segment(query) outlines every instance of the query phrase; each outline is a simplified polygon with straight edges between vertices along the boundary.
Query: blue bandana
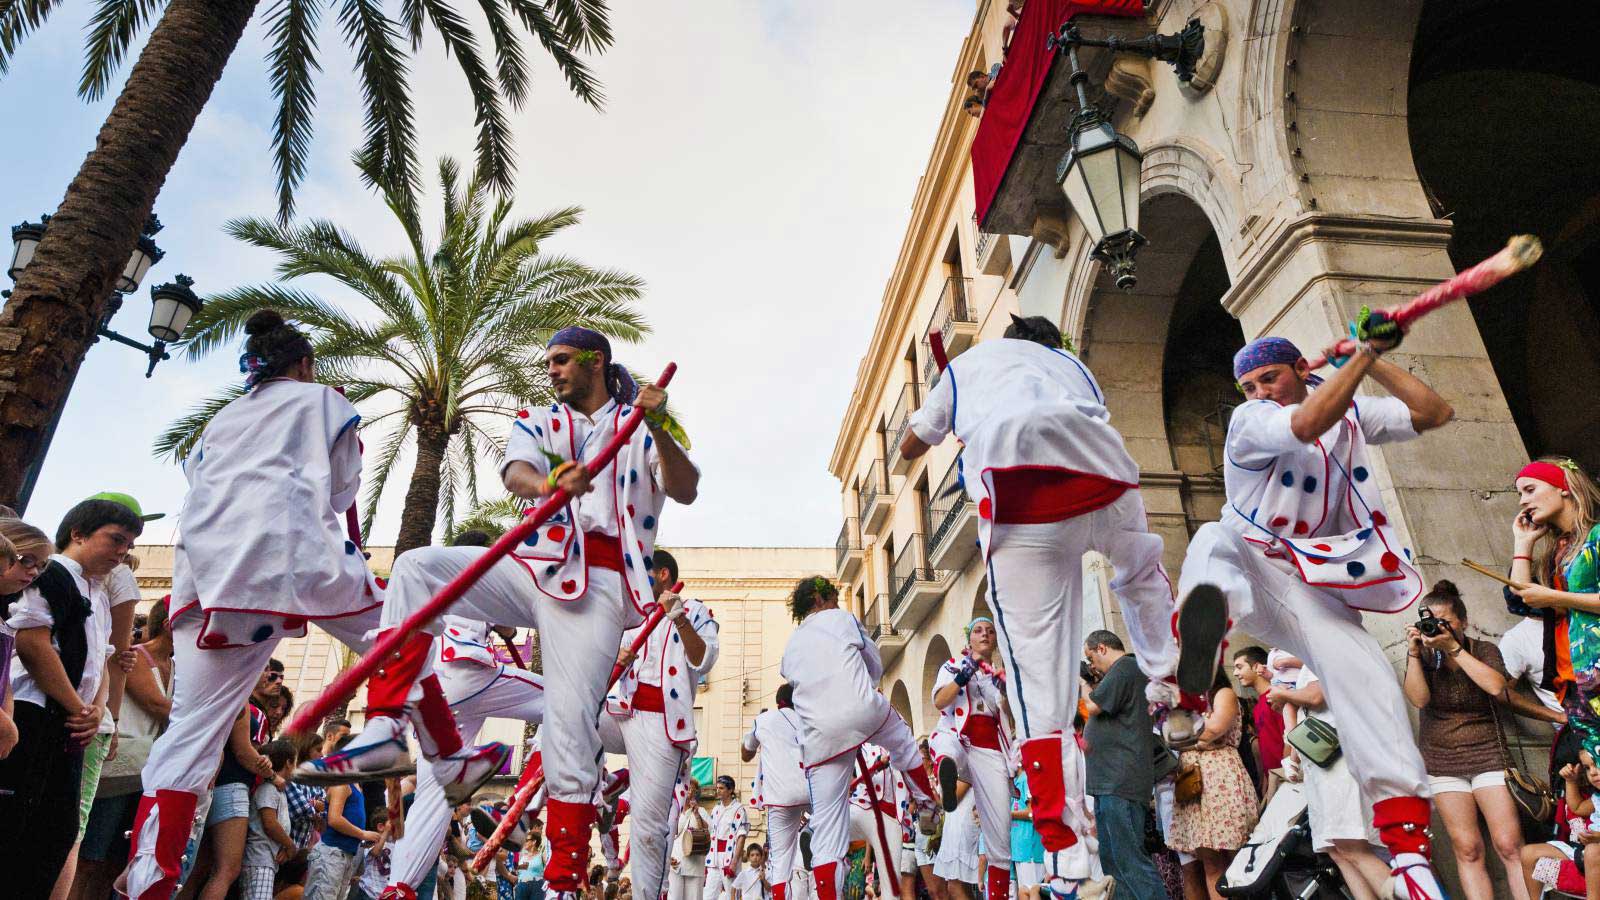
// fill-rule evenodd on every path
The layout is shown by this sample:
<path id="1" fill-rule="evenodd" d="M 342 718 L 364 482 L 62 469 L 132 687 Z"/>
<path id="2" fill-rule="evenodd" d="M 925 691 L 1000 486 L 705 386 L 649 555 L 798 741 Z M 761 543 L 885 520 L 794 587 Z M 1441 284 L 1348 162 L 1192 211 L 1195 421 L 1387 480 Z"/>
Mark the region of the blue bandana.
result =
<path id="1" fill-rule="evenodd" d="M 974 627 L 980 623 L 987 623 L 994 627 L 994 621 L 990 618 L 986 616 L 977 616 L 964 627 L 964 634 L 969 637 Z"/>
<path id="2" fill-rule="evenodd" d="M 631 404 L 638 394 L 638 386 L 626 369 L 613 361 L 611 347 L 608 339 L 597 331 L 579 326 L 569 326 L 556 332 L 547 344 L 547 349 L 557 345 L 569 346 L 581 350 L 595 351 L 601 353 L 607 393 L 620 404 Z"/>
<path id="3" fill-rule="evenodd" d="M 1235 354 L 1233 360 L 1233 374 L 1236 380 L 1241 379 L 1246 373 L 1265 366 L 1275 364 L 1285 364 L 1293 366 L 1304 357 L 1298 347 L 1286 338 L 1271 336 L 1267 336 L 1248 343 Z"/>

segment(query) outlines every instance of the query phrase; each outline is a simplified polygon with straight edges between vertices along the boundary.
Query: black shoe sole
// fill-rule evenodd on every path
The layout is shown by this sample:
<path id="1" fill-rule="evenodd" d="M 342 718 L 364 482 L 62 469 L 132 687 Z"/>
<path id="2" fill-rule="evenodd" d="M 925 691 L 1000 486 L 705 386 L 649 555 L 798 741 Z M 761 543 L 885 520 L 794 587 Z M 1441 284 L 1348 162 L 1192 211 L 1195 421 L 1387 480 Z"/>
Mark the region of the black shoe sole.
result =
<path id="1" fill-rule="evenodd" d="M 1192 694 L 1206 694 L 1215 680 L 1219 647 L 1227 632 L 1227 599 L 1220 589 L 1210 584 L 1201 584 L 1192 589 L 1184 599 L 1179 611 L 1177 626 L 1179 649 L 1176 678 L 1180 690 Z"/>
<path id="2" fill-rule="evenodd" d="M 946 758 L 941 761 L 938 767 L 938 773 L 941 798 L 941 804 L 946 812 L 953 812 L 959 804 L 957 793 L 958 772 L 955 762 L 951 759 Z"/>

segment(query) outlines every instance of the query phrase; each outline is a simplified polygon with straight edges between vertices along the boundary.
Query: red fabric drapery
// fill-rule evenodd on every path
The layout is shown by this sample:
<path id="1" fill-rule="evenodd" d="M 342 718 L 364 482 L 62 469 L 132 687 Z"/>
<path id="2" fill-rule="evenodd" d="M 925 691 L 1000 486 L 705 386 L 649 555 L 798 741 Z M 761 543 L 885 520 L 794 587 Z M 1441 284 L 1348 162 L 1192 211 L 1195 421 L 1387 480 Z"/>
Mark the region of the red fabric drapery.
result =
<path id="1" fill-rule="evenodd" d="M 971 148 L 976 204 L 977 222 L 983 221 L 1015 152 L 1055 55 L 1046 45 L 1047 37 L 1071 17 L 1081 14 L 1140 16 L 1144 11 L 1143 0 L 1027 0 L 1001 71 L 992 89 Z"/>

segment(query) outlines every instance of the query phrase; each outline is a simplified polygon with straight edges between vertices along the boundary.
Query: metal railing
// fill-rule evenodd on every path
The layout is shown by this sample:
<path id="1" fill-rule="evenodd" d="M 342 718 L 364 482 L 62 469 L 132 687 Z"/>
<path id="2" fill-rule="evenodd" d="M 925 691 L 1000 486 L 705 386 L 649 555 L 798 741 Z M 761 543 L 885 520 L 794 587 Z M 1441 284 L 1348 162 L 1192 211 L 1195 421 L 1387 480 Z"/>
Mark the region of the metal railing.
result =
<path id="1" fill-rule="evenodd" d="M 929 498 L 927 508 L 927 519 L 930 529 L 927 549 L 930 557 L 953 530 L 962 513 L 971 502 L 961 482 L 959 456 Z"/>
<path id="2" fill-rule="evenodd" d="M 947 279 L 936 309 L 944 314 L 938 329 L 947 339 L 949 330 L 954 323 L 977 324 L 976 314 L 969 302 L 971 278 L 956 276 Z"/>
<path id="3" fill-rule="evenodd" d="M 876 641 L 887 635 L 892 635 L 896 632 L 885 618 L 887 614 L 887 594 L 880 593 L 876 595 L 867 606 L 865 614 L 870 637 Z"/>
<path id="4" fill-rule="evenodd" d="M 875 460 L 863 474 L 858 490 L 860 519 L 865 520 L 869 518 L 868 512 L 879 497 L 887 492 L 888 485 L 886 472 L 883 460 Z"/>
<path id="5" fill-rule="evenodd" d="M 905 544 L 894 557 L 889 578 L 889 614 L 891 623 L 903 606 L 912 588 L 918 583 L 931 583 L 937 581 L 937 576 L 928 563 L 926 540 L 924 534 L 913 534 L 908 537 Z"/>
<path id="6" fill-rule="evenodd" d="M 840 532 L 836 541 L 836 569 L 842 571 L 848 554 L 862 549 L 859 521 L 857 517 L 847 517 L 842 524 Z"/>
<path id="7" fill-rule="evenodd" d="M 974 250 L 975 260 L 981 268 L 987 252 L 992 244 L 996 236 L 982 231 L 983 230 L 975 229 L 975 241 Z"/>
<path id="8" fill-rule="evenodd" d="M 908 426 L 910 416 L 921 405 L 921 385 L 914 381 L 905 385 L 896 404 L 887 421 L 886 432 L 889 438 L 889 450 L 898 460 L 900 443 Z"/>

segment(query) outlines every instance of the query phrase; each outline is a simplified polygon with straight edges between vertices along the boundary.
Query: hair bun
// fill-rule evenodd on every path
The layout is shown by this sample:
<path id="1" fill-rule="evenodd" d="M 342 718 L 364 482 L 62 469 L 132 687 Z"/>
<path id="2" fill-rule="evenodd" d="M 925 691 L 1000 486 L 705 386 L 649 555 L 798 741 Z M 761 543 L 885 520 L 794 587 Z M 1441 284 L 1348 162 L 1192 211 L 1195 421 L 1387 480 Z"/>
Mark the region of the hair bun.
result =
<path id="1" fill-rule="evenodd" d="M 1440 579 L 1434 583 L 1429 593 L 1430 595 L 1441 594 L 1457 597 L 1461 596 L 1457 586 L 1451 581 L 1447 579 Z"/>
<path id="2" fill-rule="evenodd" d="M 264 335 L 284 326 L 286 322 L 282 315 L 274 309 L 267 308 L 256 311 L 248 318 L 244 327 L 245 333 L 252 336 Z"/>

